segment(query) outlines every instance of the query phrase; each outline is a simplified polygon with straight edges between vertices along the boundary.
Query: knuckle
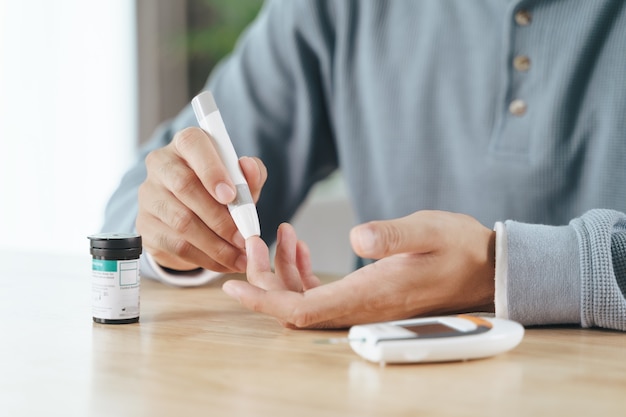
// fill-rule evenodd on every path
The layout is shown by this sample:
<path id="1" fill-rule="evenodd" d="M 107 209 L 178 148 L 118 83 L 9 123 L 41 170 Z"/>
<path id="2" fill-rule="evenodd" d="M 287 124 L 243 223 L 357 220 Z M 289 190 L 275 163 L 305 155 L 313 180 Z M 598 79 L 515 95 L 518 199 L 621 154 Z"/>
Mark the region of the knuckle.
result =
<path id="1" fill-rule="evenodd" d="M 260 299 L 256 297 L 241 297 L 240 301 L 246 309 L 250 310 L 254 312 L 266 314 L 266 310 L 264 302 Z"/>
<path id="2" fill-rule="evenodd" d="M 295 307 L 291 312 L 287 320 L 287 321 L 291 323 L 298 328 L 304 328 L 312 326 L 316 321 L 316 316 L 308 309 L 304 309 L 300 307 Z"/>
<path id="3" fill-rule="evenodd" d="M 225 206 L 223 209 L 224 215 L 219 216 L 215 216 L 213 220 L 214 222 L 211 226 L 212 229 L 216 234 L 225 238 L 226 237 L 232 235 L 233 232 L 230 232 L 235 229 L 234 223 L 232 219 L 227 213 L 227 209 Z"/>
<path id="4" fill-rule="evenodd" d="M 156 165 L 157 165 L 157 161 L 161 158 L 157 157 L 160 150 L 150 151 L 145 157 L 144 160 L 146 166 L 150 171 L 150 168 Z"/>
<path id="5" fill-rule="evenodd" d="M 263 313 L 264 311 L 263 304 L 259 301 L 255 300 L 251 300 L 246 307 L 253 311 L 259 313 Z"/>
<path id="6" fill-rule="evenodd" d="M 189 210 L 185 208 L 180 208 L 182 209 L 175 210 L 172 216 L 170 221 L 170 225 L 172 229 L 181 234 L 186 234 L 190 229 L 195 219 L 195 215 Z"/>
<path id="7" fill-rule="evenodd" d="M 168 251 L 178 257 L 183 258 L 187 258 L 192 249 L 192 245 L 184 239 L 177 237 L 170 237 L 161 235 L 161 247 L 169 248 Z"/>
<path id="8" fill-rule="evenodd" d="M 166 201 L 164 200 L 154 200 L 151 205 L 152 205 L 152 209 L 157 218 L 162 219 L 166 218 L 168 210 L 168 205 Z"/>
<path id="9" fill-rule="evenodd" d="M 171 162 L 172 158 L 169 156 L 167 148 L 159 148 L 148 153 L 144 158 L 144 163 L 146 167 L 147 177 L 149 178 L 154 175 L 159 175 L 164 176 L 168 171 L 172 164 Z"/>
<path id="10" fill-rule="evenodd" d="M 148 185 L 144 181 L 143 183 L 139 185 L 137 193 L 137 199 L 139 203 L 140 207 L 142 203 L 146 199 L 149 193 L 147 187 L 148 189 Z"/>
<path id="11" fill-rule="evenodd" d="M 166 148 L 159 148 L 159 149 L 152 151 L 145 156 L 144 161 L 146 168 L 146 181 L 157 182 L 163 182 L 169 178 L 176 178 L 179 172 L 177 161 L 167 154 Z"/>
<path id="12" fill-rule="evenodd" d="M 216 182 L 224 181 L 226 177 L 224 172 L 222 168 L 216 165 L 212 164 L 205 164 L 204 166 L 200 167 L 198 171 L 198 175 L 202 178 L 209 180 L 207 181 L 218 183 Z"/>
<path id="13" fill-rule="evenodd" d="M 402 244 L 403 238 L 403 234 L 401 230 L 395 227 L 387 227 L 387 231 L 386 232 L 388 240 L 388 246 L 391 248 L 397 248 L 401 246 Z"/>
<path id="14" fill-rule="evenodd" d="M 416 229 L 421 235 L 421 240 L 428 243 L 428 245 L 433 251 L 441 248 L 447 246 L 448 242 L 456 237 L 454 234 L 449 233 L 450 229 L 450 218 L 441 211 L 431 210 L 423 210 L 417 212 L 412 215 L 418 225 Z"/>
<path id="15" fill-rule="evenodd" d="M 239 254 L 238 252 L 225 242 L 221 241 L 215 248 L 212 257 L 218 262 L 226 266 L 234 266 Z"/>
<path id="16" fill-rule="evenodd" d="M 382 222 L 375 222 L 374 226 L 380 230 L 381 239 L 379 239 L 381 247 L 383 253 L 388 253 L 401 246 L 403 237 L 402 232 L 398 227 L 394 227 L 390 224 Z"/>
<path id="17" fill-rule="evenodd" d="M 180 153 L 184 154 L 188 150 L 194 148 L 197 143 L 199 139 L 198 133 L 200 129 L 193 127 L 188 127 L 176 132 L 172 140 L 175 147 Z"/>
<path id="18" fill-rule="evenodd" d="M 176 195 L 184 195 L 191 192 L 194 187 L 196 183 L 197 178 L 193 172 L 189 170 L 183 170 L 170 178 L 170 187 L 172 192 Z"/>

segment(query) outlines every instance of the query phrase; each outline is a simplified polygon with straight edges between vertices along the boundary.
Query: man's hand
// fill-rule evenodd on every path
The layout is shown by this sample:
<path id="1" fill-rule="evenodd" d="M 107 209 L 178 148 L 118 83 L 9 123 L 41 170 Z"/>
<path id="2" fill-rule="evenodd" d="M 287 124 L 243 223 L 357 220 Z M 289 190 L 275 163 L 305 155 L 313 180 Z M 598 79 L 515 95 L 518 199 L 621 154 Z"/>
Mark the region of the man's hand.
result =
<path id="1" fill-rule="evenodd" d="M 340 328 L 362 323 L 391 320 L 412 317 L 474 311 L 493 311 L 495 254 L 495 232 L 485 227 L 469 216 L 439 211 L 421 211 L 400 219 L 372 222 L 354 227 L 350 235 L 352 247 L 359 256 L 379 260 L 331 283 L 322 285 L 312 272 L 308 250 L 303 242 L 299 242 L 292 227 L 284 223 L 279 229 L 275 262 L 275 273 L 271 271 L 267 246 L 258 237 L 249 238 L 247 242 L 247 282 L 233 280 L 224 283 L 223 290 L 249 309 L 276 317 L 284 326 L 298 328 Z"/>
<path id="2" fill-rule="evenodd" d="M 139 210 L 135 227 L 142 236 L 144 247 L 161 266 L 178 270 L 188 270 L 200 267 L 219 272 L 244 272 L 247 266 L 243 238 L 237 229 L 226 207 L 236 196 L 235 188 L 222 161 L 210 138 L 200 128 L 187 128 L 177 133 L 169 145 L 152 152 L 146 157 L 147 177 L 138 192 Z M 253 198 L 257 200 L 267 177 L 267 171 L 263 163 L 257 158 L 240 158 L 240 165 L 249 185 Z"/>

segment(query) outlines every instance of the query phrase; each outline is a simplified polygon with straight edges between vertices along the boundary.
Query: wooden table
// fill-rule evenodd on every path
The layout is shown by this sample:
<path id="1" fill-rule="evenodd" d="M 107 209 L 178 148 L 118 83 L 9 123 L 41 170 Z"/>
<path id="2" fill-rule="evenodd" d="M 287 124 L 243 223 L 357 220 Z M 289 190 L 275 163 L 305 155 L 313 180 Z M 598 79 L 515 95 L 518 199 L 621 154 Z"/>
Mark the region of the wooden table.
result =
<path id="1" fill-rule="evenodd" d="M 1 253 L 0 258 L 0 344 L 0 416 L 313 416 L 626 416 L 626 333 L 561 327 L 528 329 L 522 343 L 514 351 L 488 359 L 456 363 L 376 366 L 359 358 L 345 345 L 321 345 L 313 342 L 321 338 L 345 336 L 346 331 L 300 331 L 283 329 L 271 318 L 246 311 L 220 291 L 220 284 L 192 289 L 173 288 L 143 279 L 141 297 L 141 322 L 129 325 L 101 325 L 92 323 L 90 301 L 90 257 Z"/>

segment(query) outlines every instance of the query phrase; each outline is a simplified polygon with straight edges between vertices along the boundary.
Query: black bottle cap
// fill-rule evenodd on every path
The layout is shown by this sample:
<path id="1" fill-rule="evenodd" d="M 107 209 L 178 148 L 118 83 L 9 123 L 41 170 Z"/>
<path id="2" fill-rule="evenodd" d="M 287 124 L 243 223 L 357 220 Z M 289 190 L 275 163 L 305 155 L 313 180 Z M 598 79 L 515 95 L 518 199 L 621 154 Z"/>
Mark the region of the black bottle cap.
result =
<path id="1" fill-rule="evenodd" d="M 90 251 L 93 256 L 100 257 L 107 259 L 131 259 L 139 257 L 142 251 L 142 240 L 140 235 L 131 233 L 101 233 L 87 236 L 91 243 L 91 249 Z"/>

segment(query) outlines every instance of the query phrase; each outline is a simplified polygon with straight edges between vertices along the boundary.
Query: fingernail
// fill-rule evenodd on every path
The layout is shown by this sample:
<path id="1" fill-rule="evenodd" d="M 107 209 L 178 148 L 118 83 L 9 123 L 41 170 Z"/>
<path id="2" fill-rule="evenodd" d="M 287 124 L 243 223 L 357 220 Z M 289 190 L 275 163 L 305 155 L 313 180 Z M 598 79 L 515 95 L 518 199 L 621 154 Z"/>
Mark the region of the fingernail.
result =
<path id="1" fill-rule="evenodd" d="M 217 185 L 215 191 L 217 197 L 219 202 L 223 204 L 227 204 L 231 202 L 236 198 L 236 194 L 232 187 L 227 184 L 222 182 Z"/>
<path id="2" fill-rule="evenodd" d="M 239 296 L 238 292 L 235 287 L 231 285 L 229 281 L 227 281 L 227 282 L 223 284 L 222 289 L 227 295 L 239 301 Z"/>
<path id="3" fill-rule="evenodd" d="M 279 226 L 277 230 L 276 240 L 276 244 L 278 247 L 281 243 L 282 237 L 282 229 L 280 225 Z"/>
<path id="4" fill-rule="evenodd" d="M 356 229 L 356 237 L 358 241 L 359 246 L 362 252 L 366 254 L 375 253 L 376 249 L 376 237 L 374 232 L 368 227 L 362 227 Z"/>

